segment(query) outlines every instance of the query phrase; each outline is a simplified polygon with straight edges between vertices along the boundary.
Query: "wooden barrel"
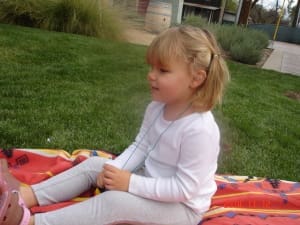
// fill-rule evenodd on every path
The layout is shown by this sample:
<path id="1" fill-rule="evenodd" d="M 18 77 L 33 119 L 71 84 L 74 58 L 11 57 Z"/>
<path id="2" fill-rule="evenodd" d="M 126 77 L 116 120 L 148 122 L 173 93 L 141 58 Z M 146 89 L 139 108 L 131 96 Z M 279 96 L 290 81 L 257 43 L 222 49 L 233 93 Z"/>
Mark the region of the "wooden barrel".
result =
<path id="1" fill-rule="evenodd" d="M 145 19 L 145 29 L 151 32 L 160 32 L 170 27 L 171 23 L 172 9 L 172 4 L 170 3 L 162 2 L 164 1 L 151 0 L 149 3 Z"/>

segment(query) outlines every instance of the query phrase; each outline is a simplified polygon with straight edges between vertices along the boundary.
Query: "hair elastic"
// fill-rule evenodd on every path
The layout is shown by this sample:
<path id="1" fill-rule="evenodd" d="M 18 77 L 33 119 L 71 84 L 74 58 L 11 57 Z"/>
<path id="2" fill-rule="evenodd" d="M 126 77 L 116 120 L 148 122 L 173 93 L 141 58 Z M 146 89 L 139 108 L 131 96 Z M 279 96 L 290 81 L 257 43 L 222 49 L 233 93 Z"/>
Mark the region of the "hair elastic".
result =
<path id="1" fill-rule="evenodd" d="M 218 59 L 220 56 L 220 54 L 211 54 L 211 57 L 210 62 L 207 68 L 208 68 L 207 71 L 209 71 L 213 60 L 216 59 Z"/>

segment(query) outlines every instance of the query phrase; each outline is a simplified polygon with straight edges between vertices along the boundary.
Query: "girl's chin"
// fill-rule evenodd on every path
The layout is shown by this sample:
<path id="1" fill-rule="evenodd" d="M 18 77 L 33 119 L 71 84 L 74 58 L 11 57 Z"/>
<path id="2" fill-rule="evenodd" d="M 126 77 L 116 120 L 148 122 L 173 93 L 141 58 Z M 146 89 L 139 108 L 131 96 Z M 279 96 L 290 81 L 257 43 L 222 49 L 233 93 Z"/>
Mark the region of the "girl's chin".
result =
<path id="1" fill-rule="evenodd" d="M 165 101 L 164 100 L 157 91 L 151 91 L 151 96 L 153 101 L 161 102 L 164 103 Z"/>
<path id="2" fill-rule="evenodd" d="M 152 93 L 151 94 L 152 100 L 155 101 L 161 101 L 159 97 Z"/>
<path id="3" fill-rule="evenodd" d="M 156 96 L 153 96 L 152 94 L 152 101 L 161 102 L 161 103 L 165 103 L 162 99 Z"/>

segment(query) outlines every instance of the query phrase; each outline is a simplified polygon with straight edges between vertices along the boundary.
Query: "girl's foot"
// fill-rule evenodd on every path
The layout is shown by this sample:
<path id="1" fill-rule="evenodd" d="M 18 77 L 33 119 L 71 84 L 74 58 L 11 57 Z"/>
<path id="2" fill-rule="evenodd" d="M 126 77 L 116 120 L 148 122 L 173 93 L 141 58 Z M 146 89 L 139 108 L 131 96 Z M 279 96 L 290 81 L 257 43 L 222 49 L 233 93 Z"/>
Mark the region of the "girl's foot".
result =
<path id="1" fill-rule="evenodd" d="M 0 225 L 27 225 L 29 224 L 30 214 L 29 210 L 23 205 L 20 204 L 20 201 L 18 192 L 12 192 L 11 199 L 10 203 L 9 203 L 4 216 L 3 217 L 1 222 L 0 220 Z"/>
<path id="2" fill-rule="evenodd" d="M 0 225 L 28 225 L 30 218 L 30 213 L 28 209 L 25 205 L 20 195 L 18 190 L 14 190 L 14 188 L 19 188 L 16 185 L 15 181 L 17 181 L 13 176 L 9 174 L 6 161 L 4 164 L 2 159 L 0 162 Z M 9 185 L 12 184 L 12 186 Z"/>
<path id="3" fill-rule="evenodd" d="M 2 173 L 2 175 L 7 184 L 9 189 L 12 190 L 19 190 L 20 186 L 20 181 L 18 181 L 14 176 L 13 177 L 9 171 L 8 166 L 8 165 L 7 161 L 4 159 L 0 159 L 0 173 Z"/>

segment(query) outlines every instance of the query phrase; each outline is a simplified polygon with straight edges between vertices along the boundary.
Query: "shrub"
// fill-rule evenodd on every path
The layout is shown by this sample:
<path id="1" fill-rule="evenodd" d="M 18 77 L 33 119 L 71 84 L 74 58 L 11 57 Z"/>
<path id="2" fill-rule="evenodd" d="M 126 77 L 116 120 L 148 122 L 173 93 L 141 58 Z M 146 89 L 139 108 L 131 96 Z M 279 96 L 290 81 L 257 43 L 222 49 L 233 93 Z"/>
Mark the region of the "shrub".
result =
<path id="1" fill-rule="evenodd" d="M 241 62 L 248 64 L 256 64 L 261 58 L 262 50 L 268 46 L 268 36 L 264 32 L 233 25 L 206 24 L 208 23 L 199 17 L 192 16 L 187 18 L 183 23 L 207 29 L 214 33 L 219 43 L 222 48 L 233 60 Z"/>
<path id="2" fill-rule="evenodd" d="M 256 64 L 261 58 L 261 49 L 257 49 L 255 46 L 255 40 L 254 42 L 250 36 L 249 38 L 245 38 L 244 40 L 237 42 L 231 46 L 230 50 L 230 54 L 233 60 L 244 63 L 249 64 Z"/>
<path id="3" fill-rule="evenodd" d="M 206 28 L 208 26 L 207 21 L 208 20 L 200 16 L 190 15 L 186 17 L 182 23 L 182 24 L 189 25 L 197 27 Z"/>
<path id="4" fill-rule="evenodd" d="M 215 34 L 218 41 L 224 50 L 228 52 L 230 51 L 230 49 L 234 42 L 234 38 L 237 32 L 237 31 L 236 27 L 232 26 L 224 25 L 220 26 L 215 30 Z"/>
<path id="5" fill-rule="evenodd" d="M 260 49 L 263 49 L 268 47 L 269 43 L 269 36 L 265 32 L 252 29 L 248 29 L 249 36 L 253 37 L 253 38 L 256 43 L 255 45 Z"/>
<path id="6" fill-rule="evenodd" d="M 231 31 L 231 35 L 229 36 L 231 40 L 231 45 L 229 49 L 230 55 L 234 60 L 240 62 L 248 64 L 255 64 L 261 59 L 262 51 L 263 49 L 267 47 L 268 43 L 268 40 L 264 33 L 242 27 L 235 27 L 231 26 L 233 27 L 227 28 Z M 266 37 L 266 39 L 262 38 Z"/>
<path id="7" fill-rule="evenodd" d="M 120 14 L 110 7 L 105 4 L 104 0 L 25 0 L 14 0 L 4 1 L 2 0 L 0 7 L 0 22 L 42 28 L 50 30 L 73 33 L 106 38 L 117 39 L 122 38 L 122 26 L 120 16 Z"/>
<path id="8" fill-rule="evenodd" d="M 95 0 L 61 0 L 57 1 L 49 2 L 48 9 L 49 15 L 44 21 L 42 27 L 51 30 L 73 33 L 82 34 L 90 36 L 103 37 L 110 37 L 116 39 L 120 37 L 121 26 L 117 16 L 112 9 L 106 6 L 103 1 Z"/>
<path id="9" fill-rule="evenodd" d="M 39 27 L 44 17 L 43 5 L 43 1 L 39 0 L 26 0 L 28 1 L 20 0 L 0 0 L 1 4 L 0 5 L 0 22 L 11 24 L 23 25 L 24 26 Z"/>

